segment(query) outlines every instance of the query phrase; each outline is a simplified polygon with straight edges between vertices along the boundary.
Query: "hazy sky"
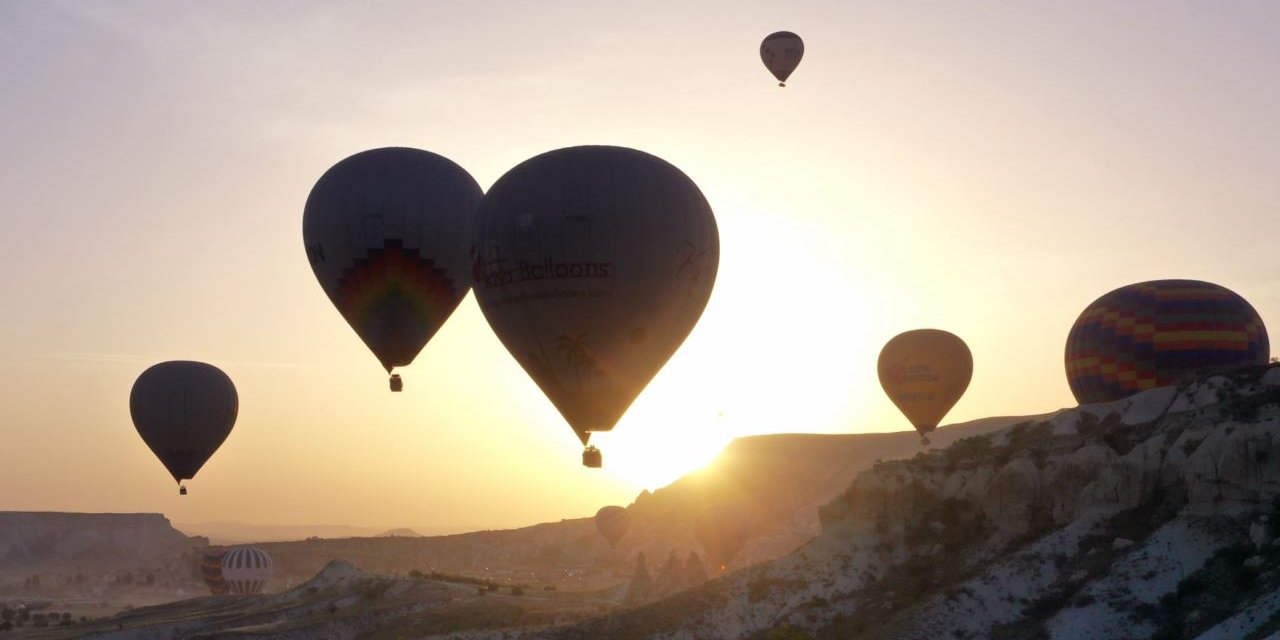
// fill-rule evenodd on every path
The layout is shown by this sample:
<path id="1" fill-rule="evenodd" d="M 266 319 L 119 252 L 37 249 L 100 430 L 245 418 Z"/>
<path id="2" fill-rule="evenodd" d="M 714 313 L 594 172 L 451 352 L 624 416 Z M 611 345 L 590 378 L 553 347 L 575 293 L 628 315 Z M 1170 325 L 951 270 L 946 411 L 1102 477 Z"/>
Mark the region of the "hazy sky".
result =
<path id="1" fill-rule="evenodd" d="M 461 527 L 510 526 L 590 514 L 706 462 L 732 436 L 783 431 L 858 432 L 908 429 L 875 380 L 875 359 L 883 343 L 901 330 L 935 326 L 961 335 L 975 354 L 975 379 L 950 419 L 1043 412 L 1074 403 L 1063 375 L 1063 344 L 1070 325 L 1086 304 L 1115 286 L 1174 276 L 1216 281 L 1247 297 L 1274 328 L 1280 326 L 1280 2 L 768 2 L 598 1 L 357 3 L 277 2 L 0 2 L 0 457 L 0 509 L 160 511 L 177 520 Z M 606 469 L 582 469 L 576 437 L 492 334 L 470 296 L 405 374 L 406 393 L 392 396 L 379 365 L 329 303 L 309 270 L 301 240 L 302 205 L 314 181 L 334 162 L 366 148 L 396 145 L 434 150 L 463 165 L 486 188 L 514 164 L 545 150 L 587 143 L 633 146 L 672 161 L 700 185 L 716 213 L 723 243 L 719 280 L 699 327 L 601 445 Z M 131 426 L 126 397 L 138 373 L 163 359 L 201 359 L 222 367 L 238 385 L 242 407 L 235 431 L 182 497 Z M 759 64 L 758 41 L 780 28 L 803 35 L 807 56 L 784 90 Z"/>

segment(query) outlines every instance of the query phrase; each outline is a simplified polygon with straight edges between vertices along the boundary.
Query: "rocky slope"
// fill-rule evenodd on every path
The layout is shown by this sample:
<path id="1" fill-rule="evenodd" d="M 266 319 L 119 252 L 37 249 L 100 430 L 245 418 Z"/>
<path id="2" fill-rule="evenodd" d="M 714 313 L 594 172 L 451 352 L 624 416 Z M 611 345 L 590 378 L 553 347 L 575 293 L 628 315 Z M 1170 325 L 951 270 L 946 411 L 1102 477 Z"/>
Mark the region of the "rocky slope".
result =
<path id="1" fill-rule="evenodd" d="M 632 506 L 634 536 L 629 547 L 645 551 L 650 559 L 664 558 L 673 550 L 699 549 L 689 526 L 706 505 L 729 503 L 741 506 L 753 523 L 754 532 L 732 565 L 740 568 L 789 553 L 821 532 L 817 508 L 844 490 L 856 476 L 880 461 L 909 457 L 921 451 L 920 437 L 913 431 L 869 434 L 781 434 L 741 438 L 732 442 L 707 469 L 690 474 L 651 494 L 643 493 Z M 989 433 L 1021 421 L 1048 418 L 1051 414 L 1031 417 L 995 417 L 947 426 L 931 434 L 932 448 L 944 447 L 962 438 Z"/>
<path id="2" fill-rule="evenodd" d="M 467 574 L 488 579 L 579 590 L 604 588 L 624 582 L 631 574 L 636 556 L 642 552 L 655 564 L 674 553 L 683 556 L 699 547 L 692 534 L 692 520 L 707 505 L 729 502 L 746 507 L 758 529 L 735 559 L 734 566 L 745 566 L 785 555 L 819 534 L 818 506 L 830 500 L 878 460 L 911 456 L 921 448 L 914 431 L 878 434 L 783 434 L 736 439 L 708 468 L 689 475 L 667 487 L 641 494 L 631 506 L 632 527 L 614 550 L 597 533 L 591 518 L 578 518 L 514 529 L 429 537 L 333 538 L 263 544 L 275 559 L 281 575 L 305 580 L 334 558 L 345 559 L 370 572 L 403 573 L 414 570 Z M 1027 418 L 997 417 L 944 427 L 932 436 L 935 448 L 965 437 L 994 431 Z"/>
<path id="3" fill-rule="evenodd" d="M 1086 406 L 976 437 L 906 460 L 875 464 L 820 510 L 822 534 L 794 553 L 647 606 L 563 628 L 526 632 L 526 637 L 573 638 L 1012 638 L 1162 638 L 1241 639 L 1273 637 L 1280 627 L 1280 370 L 1276 365 L 1144 392 L 1119 403 Z"/>

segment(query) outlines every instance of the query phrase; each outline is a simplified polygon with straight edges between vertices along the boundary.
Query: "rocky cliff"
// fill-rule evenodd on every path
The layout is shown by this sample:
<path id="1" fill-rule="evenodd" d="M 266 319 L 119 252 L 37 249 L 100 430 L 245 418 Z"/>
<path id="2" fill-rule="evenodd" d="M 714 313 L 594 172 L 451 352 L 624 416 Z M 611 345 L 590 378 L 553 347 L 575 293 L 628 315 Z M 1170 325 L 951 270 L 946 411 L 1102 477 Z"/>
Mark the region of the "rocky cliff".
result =
<path id="1" fill-rule="evenodd" d="M 976 437 L 907 460 L 883 462 L 862 473 L 820 510 L 822 534 L 794 553 L 648 606 L 566 628 L 530 634 L 561 638 L 988 638 L 1268 638 L 1280 628 L 1280 372 L 1274 365 L 1145 392 L 1118 403 L 1086 406 Z"/>
<path id="2" fill-rule="evenodd" d="M 190 538 L 172 527 L 167 519 L 159 514 L 110 514 L 38 512 L 0 512 L 0 567 L 7 570 L 38 566 L 45 567 L 67 564 L 117 566 L 140 563 L 154 563 L 158 558 L 181 555 L 193 546 L 204 546 L 208 541 L 201 538 Z"/>
<path id="3" fill-rule="evenodd" d="M 753 534 L 734 560 L 733 567 L 747 566 L 788 554 L 820 533 L 819 507 L 848 487 L 855 477 L 880 461 L 908 457 L 921 450 L 920 438 L 914 431 L 904 432 L 863 434 L 779 434 L 741 438 L 732 442 L 706 469 L 688 475 L 650 494 L 642 494 L 630 508 L 633 518 L 632 531 L 620 546 L 646 551 L 650 558 L 664 558 L 673 551 L 699 550 L 690 527 L 700 513 L 710 505 L 733 504 L 741 507 L 753 523 Z M 993 432 L 1029 418 L 1023 417 L 995 417 L 947 426 L 930 435 L 935 447 L 943 447 L 962 438 Z M 1031 419 L 1048 418 L 1055 414 L 1048 414 Z"/>

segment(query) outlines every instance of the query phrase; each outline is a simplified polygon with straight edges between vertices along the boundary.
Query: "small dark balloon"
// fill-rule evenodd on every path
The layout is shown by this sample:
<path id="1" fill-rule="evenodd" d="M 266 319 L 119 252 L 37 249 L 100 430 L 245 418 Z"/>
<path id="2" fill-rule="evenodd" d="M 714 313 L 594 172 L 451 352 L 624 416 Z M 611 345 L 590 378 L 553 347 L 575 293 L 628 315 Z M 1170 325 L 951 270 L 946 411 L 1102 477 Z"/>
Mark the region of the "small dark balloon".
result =
<path id="1" fill-rule="evenodd" d="M 726 568 L 749 539 L 752 532 L 752 524 L 745 511 L 737 505 L 722 502 L 706 508 L 696 516 L 693 525 L 694 536 L 714 565 L 722 569 Z"/>
<path id="2" fill-rule="evenodd" d="M 615 547 L 617 543 L 626 533 L 629 528 L 631 520 L 631 515 L 625 508 L 618 506 L 608 506 L 600 508 L 595 516 L 594 521 L 598 532 L 604 537 L 611 547 Z"/>
<path id="3" fill-rule="evenodd" d="M 785 82 L 798 66 L 804 54 L 804 43 L 798 35 L 788 31 L 781 31 L 768 35 L 760 45 L 760 55 L 763 63 L 779 82 L 779 87 L 786 87 Z"/>
<path id="4" fill-rule="evenodd" d="M 231 431 L 238 414 L 238 395 L 230 378 L 218 368 L 205 363 L 189 361 L 170 361 L 157 364 L 144 371 L 134 383 L 129 402 L 132 419 L 140 436 L 178 482 L 192 478 L 225 440 Z"/>

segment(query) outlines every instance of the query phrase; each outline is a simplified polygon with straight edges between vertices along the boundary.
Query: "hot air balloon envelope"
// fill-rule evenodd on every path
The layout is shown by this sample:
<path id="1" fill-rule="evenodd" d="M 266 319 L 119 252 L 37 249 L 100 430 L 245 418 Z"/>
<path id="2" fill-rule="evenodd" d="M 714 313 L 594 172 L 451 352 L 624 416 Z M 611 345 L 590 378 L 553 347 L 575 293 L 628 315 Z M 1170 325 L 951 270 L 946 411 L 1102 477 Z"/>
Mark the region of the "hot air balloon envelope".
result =
<path id="1" fill-rule="evenodd" d="M 1065 358 L 1067 376 L 1071 390 L 1081 404 L 1116 401 L 1142 390 L 1169 385 L 1190 377 L 1252 365 L 1265 365 L 1269 357 L 1269 340 L 1264 324 L 1255 309 L 1242 297 L 1220 285 L 1194 280 L 1159 280 L 1134 284 L 1111 291 L 1090 304 L 1075 322 L 1067 338 Z"/>
<path id="2" fill-rule="evenodd" d="M 314 273 L 329 299 L 389 373 L 395 367 L 408 365 L 449 317 L 469 289 L 472 216 L 483 192 L 464 169 L 442 156 L 411 148 L 381 148 L 358 153 L 334 165 L 315 184 L 306 202 L 303 220 L 304 245 Z"/>
<path id="3" fill-rule="evenodd" d="M 715 566 L 723 568 L 729 564 L 745 544 L 751 534 L 751 523 L 745 511 L 738 507 L 730 504 L 720 504 L 707 508 L 696 517 L 694 523 L 694 536 Z"/>
<path id="4" fill-rule="evenodd" d="M 618 506 L 607 506 L 599 509 L 594 519 L 598 532 L 604 537 L 611 547 L 615 547 L 617 543 L 625 534 L 629 527 L 631 518 L 630 514 L 625 508 Z"/>
<path id="5" fill-rule="evenodd" d="M 707 303 L 716 276 L 719 252 L 718 230 L 709 204 L 693 182 L 676 167 L 652 155 L 621 147 L 587 146 L 551 151 L 519 164 L 496 182 L 479 207 L 477 231 L 476 297 L 485 316 L 500 340 L 550 399 L 585 444 L 591 431 L 608 431 L 689 334 Z"/>
<path id="6" fill-rule="evenodd" d="M 191 479 L 229 435 L 238 414 L 238 395 L 230 378 L 218 368 L 205 363 L 188 361 L 170 361 L 157 364 L 144 371 L 135 382 L 130 395 L 129 406 L 135 427 L 144 441 L 177 481 Z"/>
<path id="7" fill-rule="evenodd" d="M 764 39 L 760 46 L 760 55 L 763 63 L 779 82 L 779 86 L 785 86 L 785 82 L 800 63 L 804 53 L 804 44 L 799 36 L 789 31 L 780 31 L 771 34 Z"/>
<path id="8" fill-rule="evenodd" d="M 222 561 L 225 551 L 203 553 L 200 569 L 202 578 L 212 595 L 226 595 L 229 591 L 229 586 L 223 577 L 221 567 Z"/>
<path id="9" fill-rule="evenodd" d="M 888 396 L 910 421 L 918 432 L 923 435 L 935 429 L 944 417 L 962 396 L 972 378 L 973 360 L 967 345 L 958 337 L 948 332 L 934 329 L 921 329 L 905 332 L 894 337 L 882 349 L 878 362 L 878 373 L 881 384 Z"/>
<path id="10" fill-rule="evenodd" d="M 252 595 L 261 593 L 267 581 L 273 573 L 273 564 L 268 553 L 257 547 L 241 546 L 227 551 L 222 560 L 222 574 L 232 594 L 239 595 Z"/>

